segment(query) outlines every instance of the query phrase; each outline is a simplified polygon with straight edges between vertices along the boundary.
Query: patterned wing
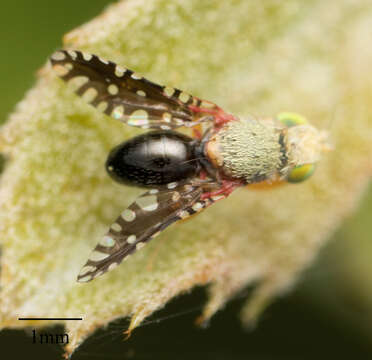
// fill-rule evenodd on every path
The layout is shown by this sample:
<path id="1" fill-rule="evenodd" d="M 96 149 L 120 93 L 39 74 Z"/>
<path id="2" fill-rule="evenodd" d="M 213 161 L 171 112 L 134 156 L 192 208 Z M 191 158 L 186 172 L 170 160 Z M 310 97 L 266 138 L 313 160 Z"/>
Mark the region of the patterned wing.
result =
<path id="1" fill-rule="evenodd" d="M 130 125 L 145 128 L 156 128 L 165 130 L 182 126 L 192 127 L 203 121 L 214 120 L 214 115 L 222 111 L 219 107 L 210 102 L 201 100 L 178 89 L 158 85 L 144 78 L 130 70 L 121 67 L 110 61 L 104 60 L 97 56 L 72 50 L 59 50 L 52 55 L 50 59 L 54 69 L 61 78 L 73 85 L 77 94 L 81 96 L 89 103 L 108 115 Z"/>
<path id="2" fill-rule="evenodd" d="M 213 203 L 212 199 L 201 200 L 201 195 L 204 189 L 199 185 L 171 183 L 161 190 L 154 189 L 147 192 L 142 195 L 123 212 L 95 248 L 87 262 L 81 270 L 77 280 L 80 282 L 87 282 L 115 268 L 121 261 L 141 248 L 151 239 L 158 235 L 160 232 L 177 220 L 184 219 L 193 214 L 202 210 L 207 206 Z"/>

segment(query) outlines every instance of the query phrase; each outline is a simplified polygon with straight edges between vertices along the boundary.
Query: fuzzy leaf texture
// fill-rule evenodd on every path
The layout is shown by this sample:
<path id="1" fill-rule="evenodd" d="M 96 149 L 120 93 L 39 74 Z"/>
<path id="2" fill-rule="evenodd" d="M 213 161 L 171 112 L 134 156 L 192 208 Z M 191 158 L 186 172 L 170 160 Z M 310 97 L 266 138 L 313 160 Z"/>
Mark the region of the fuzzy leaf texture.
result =
<path id="1" fill-rule="evenodd" d="M 121 186 L 110 180 L 103 167 L 109 149 L 139 131 L 102 115 L 79 99 L 46 65 L 39 73 L 36 84 L 19 104 L 0 132 L 0 150 L 8 159 L 0 186 L 1 296 L 0 314 L 2 327 L 15 327 L 32 324 L 16 322 L 19 316 L 83 316 L 84 320 L 64 324 L 73 337 L 65 350 L 70 354 L 93 330 L 119 317 L 132 316 L 132 328 L 173 297 L 198 285 L 209 284 L 209 300 L 204 309 L 204 318 L 209 318 L 240 290 L 250 284 L 259 284 L 242 312 L 243 321 L 251 324 L 271 299 L 291 287 L 303 269 L 309 265 L 335 228 L 354 209 L 370 178 L 372 167 L 372 94 L 370 28 L 372 21 L 372 3 L 364 0 L 260 1 L 128 0 L 112 5 L 103 14 L 64 37 L 64 47 L 97 54 L 141 73 L 151 80 L 180 88 L 199 97 L 213 101 L 235 115 L 273 116 L 281 111 L 293 111 L 306 115 L 315 126 L 329 130 L 334 150 L 324 155 L 313 177 L 303 184 L 283 186 L 262 191 L 243 188 L 199 215 L 170 227 L 159 237 L 112 272 L 87 284 L 76 283 L 76 276 L 95 245 L 115 218 L 142 190 Z M 148 264 L 156 251 L 150 272 Z M 33 326 L 46 325 L 33 322 Z"/>

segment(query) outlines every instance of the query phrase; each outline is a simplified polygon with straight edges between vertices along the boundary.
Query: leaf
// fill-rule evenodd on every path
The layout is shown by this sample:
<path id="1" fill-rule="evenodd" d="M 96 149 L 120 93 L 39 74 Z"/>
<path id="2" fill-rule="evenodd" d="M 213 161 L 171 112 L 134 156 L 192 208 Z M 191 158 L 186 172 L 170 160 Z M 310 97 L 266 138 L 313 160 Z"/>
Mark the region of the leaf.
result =
<path id="1" fill-rule="evenodd" d="M 212 101 L 239 116 L 249 115 L 271 116 L 283 111 L 295 111 L 306 115 L 316 126 L 328 129 L 335 150 L 325 155 L 312 179 L 300 185 L 288 185 L 263 191 L 242 189 L 190 220 L 171 227 L 147 247 L 110 273 L 87 284 L 76 284 L 76 276 L 91 250 L 115 217 L 139 194 L 139 190 L 114 184 L 105 173 L 103 164 L 110 148 L 139 132 L 100 114 L 75 96 L 52 72 L 48 64 L 41 70 L 36 85 L 29 91 L 1 130 L 0 149 L 8 158 L 0 189 L 0 239 L 2 247 L 1 300 L 1 326 L 19 327 L 18 316 L 82 316 L 85 320 L 65 323 L 67 331 L 73 335 L 66 349 L 69 354 L 95 329 L 118 317 L 132 316 L 131 329 L 175 296 L 201 284 L 210 284 L 210 299 L 202 314 L 206 320 L 246 285 L 258 282 L 257 290 L 243 311 L 243 319 L 251 324 L 272 298 L 290 288 L 305 267 L 309 265 L 330 234 L 355 207 L 371 176 L 372 134 L 372 80 L 369 75 L 372 56 L 370 44 L 370 24 L 372 20 L 372 5 L 362 0 L 314 1 L 303 2 L 298 0 L 254 2 L 239 0 L 226 2 L 206 1 L 127 0 L 111 6 L 100 17 L 64 36 L 65 46 L 96 54 L 133 69 L 154 81 L 178 87 L 190 93 Z M 39 326 L 46 324 L 32 321 L 21 324 Z M 157 251 L 151 271 L 146 269 Z"/>

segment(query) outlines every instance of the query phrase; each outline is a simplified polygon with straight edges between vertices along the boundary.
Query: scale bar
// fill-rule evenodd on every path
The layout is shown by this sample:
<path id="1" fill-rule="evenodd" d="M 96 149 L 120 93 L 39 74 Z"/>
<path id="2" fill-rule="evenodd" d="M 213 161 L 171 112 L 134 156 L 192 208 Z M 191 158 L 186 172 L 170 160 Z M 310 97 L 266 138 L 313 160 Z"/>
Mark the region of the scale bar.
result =
<path id="1" fill-rule="evenodd" d="M 73 317 L 69 318 L 59 317 L 48 318 L 42 317 L 31 317 L 33 318 L 21 317 L 23 318 L 18 318 L 18 320 L 83 320 L 83 318 L 79 317 Z"/>

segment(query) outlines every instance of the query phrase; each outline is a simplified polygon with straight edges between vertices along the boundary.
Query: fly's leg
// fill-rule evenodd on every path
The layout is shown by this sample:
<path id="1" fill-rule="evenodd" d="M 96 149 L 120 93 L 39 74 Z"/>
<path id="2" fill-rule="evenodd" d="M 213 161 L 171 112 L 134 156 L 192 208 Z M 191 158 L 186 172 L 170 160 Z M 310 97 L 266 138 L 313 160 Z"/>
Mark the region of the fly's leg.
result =
<path id="1" fill-rule="evenodd" d="M 200 113 L 212 115 L 214 119 L 214 124 L 217 128 L 222 126 L 226 123 L 237 119 L 236 117 L 223 111 L 222 109 L 216 106 L 215 107 L 210 109 L 206 108 L 189 105 L 190 110 L 191 110 L 196 113 Z"/>
<path id="2" fill-rule="evenodd" d="M 159 254 L 161 248 L 164 243 L 163 239 L 165 238 L 163 237 L 160 239 L 158 239 L 158 243 L 151 256 L 147 263 L 146 268 L 147 271 L 151 272 L 153 268 L 155 261 Z"/>
<path id="3" fill-rule="evenodd" d="M 240 181 L 222 180 L 222 184 L 217 190 L 209 192 L 204 192 L 201 196 L 202 200 L 216 197 L 221 196 L 221 199 L 226 197 L 230 195 L 235 189 L 245 184 L 242 184 L 244 183 Z"/>
<path id="4" fill-rule="evenodd" d="M 203 135 L 202 130 L 202 126 L 199 124 L 197 125 L 192 128 L 192 131 L 193 137 L 199 140 L 202 139 Z"/>

